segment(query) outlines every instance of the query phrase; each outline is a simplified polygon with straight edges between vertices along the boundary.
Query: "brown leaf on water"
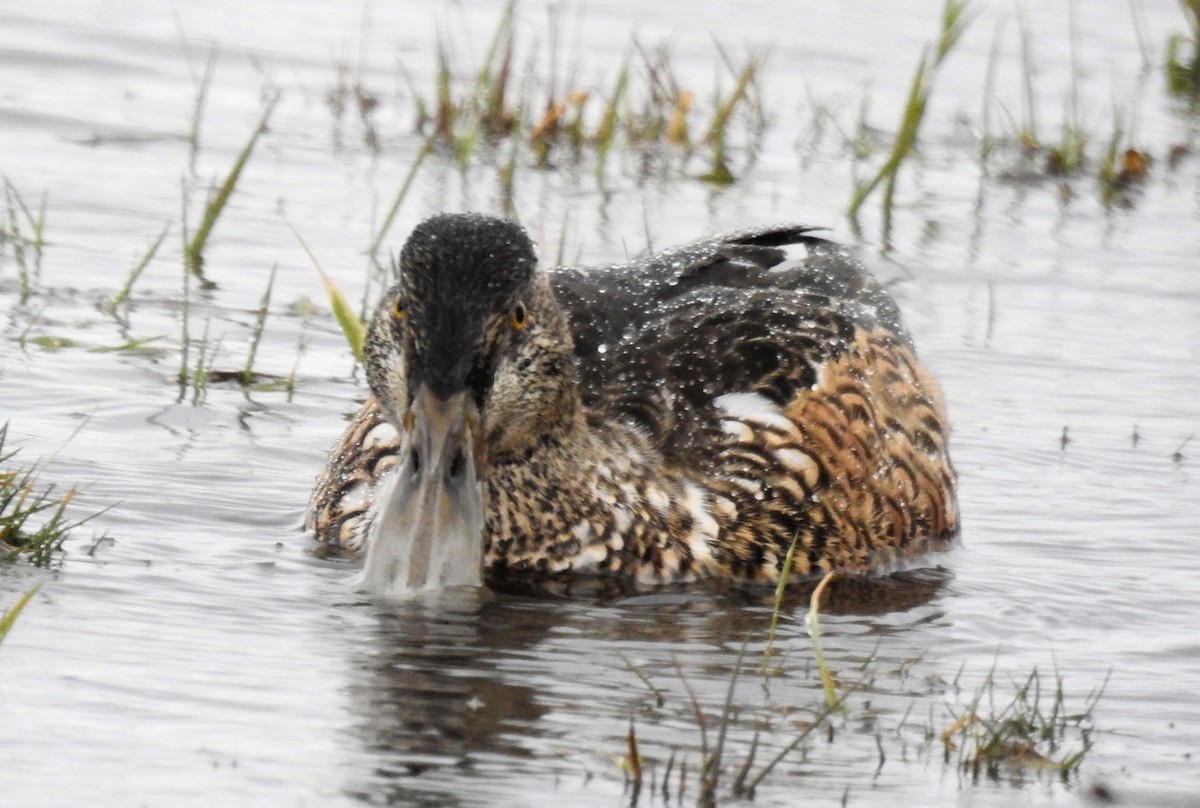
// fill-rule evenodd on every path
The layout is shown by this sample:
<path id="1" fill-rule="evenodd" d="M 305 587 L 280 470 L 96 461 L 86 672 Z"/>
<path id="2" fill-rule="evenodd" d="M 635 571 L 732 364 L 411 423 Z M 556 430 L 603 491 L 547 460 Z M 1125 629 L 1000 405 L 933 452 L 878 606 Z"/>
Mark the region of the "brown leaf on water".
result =
<path id="1" fill-rule="evenodd" d="M 1145 152 L 1129 147 L 1123 154 L 1120 170 L 1117 177 L 1118 183 L 1128 183 L 1143 180 L 1146 176 L 1150 161 L 1149 155 Z"/>

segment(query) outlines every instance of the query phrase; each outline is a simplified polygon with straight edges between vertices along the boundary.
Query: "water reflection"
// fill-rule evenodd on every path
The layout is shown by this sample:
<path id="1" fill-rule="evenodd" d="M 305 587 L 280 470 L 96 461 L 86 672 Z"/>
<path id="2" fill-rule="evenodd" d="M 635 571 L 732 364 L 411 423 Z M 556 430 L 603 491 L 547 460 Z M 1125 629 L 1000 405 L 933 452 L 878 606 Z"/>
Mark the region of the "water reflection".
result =
<path id="1" fill-rule="evenodd" d="M 479 589 L 452 589 L 410 601 L 370 607 L 375 611 L 373 631 L 355 642 L 348 689 L 353 735 L 368 765 L 347 780 L 345 794 L 371 804 L 486 804 L 500 792 L 522 794 L 526 775 L 543 780 L 548 760 L 563 755 L 562 743 L 573 745 L 563 766 L 563 775 L 580 772 L 577 756 L 595 754 L 597 747 L 618 752 L 630 702 L 644 697 L 632 676 L 620 674 L 622 656 L 631 650 L 648 670 L 684 672 L 691 679 L 723 682 L 733 669 L 740 644 L 766 640 L 774 594 L 766 589 L 731 591 L 692 587 L 674 590 L 598 595 L 582 600 L 579 592 L 528 588 L 520 594 Z M 904 614 L 930 603 L 953 577 L 946 569 L 931 569 L 880 577 L 847 577 L 836 581 L 822 610 L 833 619 L 844 616 L 836 631 L 871 636 L 937 618 L 922 609 L 916 616 Z M 815 583 L 800 582 L 789 588 L 782 610 L 785 615 L 803 615 Z M 549 715 L 567 703 L 581 711 L 571 721 L 597 711 L 587 729 L 563 735 L 562 720 Z M 786 633 L 795 635 L 797 618 Z"/>
<path id="2" fill-rule="evenodd" d="M 738 589 L 723 585 L 706 586 L 703 582 L 677 586 L 658 586 L 648 590 L 629 580 L 597 577 L 554 580 L 519 579 L 511 578 L 490 583 L 501 594 L 520 597 L 606 603 L 627 607 L 653 607 L 669 610 L 692 609 L 703 604 L 712 604 L 724 609 L 746 606 L 774 607 L 775 586 L 747 584 Z M 824 594 L 821 609 L 825 614 L 876 615 L 907 610 L 928 602 L 954 577 L 950 568 L 935 566 L 926 568 L 917 567 L 887 575 L 839 575 Z M 820 578 L 789 580 L 783 604 L 785 610 L 807 604 Z"/>
<path id="3" fill-rule="evenodd" d="M 355 733 L 374 765 L 368 781 L 348 783 L 346 792 L 368 802 L 390 804 L 417 802 L 446 804 L 452 791 L 461 793 L 461 779 L 451 790 L 449 778 L 469 777 L 476 757 L 524 758 L 530 754 L 514 730 L 519 726 L 527 731 L 547 709 L 538 705 L 531 687 L 509 683 L 496 665 L 505 653 L 535 645 L 556 623 L 552 610 L 521 610 L 519 619 L 488 590 L 459 588 L 377 608 L 375 631 L 359 643 L 360 654 L 350 659 L 353 675 L 349 693 Z"/>

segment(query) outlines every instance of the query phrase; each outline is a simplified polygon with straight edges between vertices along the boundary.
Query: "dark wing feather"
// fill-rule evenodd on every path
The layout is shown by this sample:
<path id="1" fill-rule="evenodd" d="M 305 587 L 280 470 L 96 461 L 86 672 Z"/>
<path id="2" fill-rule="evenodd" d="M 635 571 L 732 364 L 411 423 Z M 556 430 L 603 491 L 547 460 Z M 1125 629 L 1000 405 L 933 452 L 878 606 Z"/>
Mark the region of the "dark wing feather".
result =
<path id="1" fill-rule="evenodd" d="M 580 363 L 582 392 L 594 417 L 633 421 L 648 433 L 669 461 L 702 462 L 719 421 L 712 399 L 727 393 L 758 393 L 782 405 L 817 381 L 820 364 L 846 351 L 857 329 L 884 328 L 907 342 L 897 307 L 860 263 L 838 246 L 811 234 L 812 227 L 790 226 L 745 231 L 671 250 L 625 266 L 559 270 L 551 280 L 570 317 Z M 782 247 L 803 244 L 808 255 L 792 260 Z"/>
<path id="2" fill-rule="evenodd" d="M 700 241 L 645 256 L 629 264 L 615 264 L 598 267 L 562 267 L 551 272 L 551 282 L 569 317 L 583 372 L 582 382 L 586 400 L 604 378 L 600 367 L 609 349 L 642 328 L 664 302 L 700 285 L 749 286 L 760 285 L 766 272 L 786 259 L 785 246 L 828 244 L 825 240 L 811 234 L 816 229 L 802 224 L 750 229 Z"/>

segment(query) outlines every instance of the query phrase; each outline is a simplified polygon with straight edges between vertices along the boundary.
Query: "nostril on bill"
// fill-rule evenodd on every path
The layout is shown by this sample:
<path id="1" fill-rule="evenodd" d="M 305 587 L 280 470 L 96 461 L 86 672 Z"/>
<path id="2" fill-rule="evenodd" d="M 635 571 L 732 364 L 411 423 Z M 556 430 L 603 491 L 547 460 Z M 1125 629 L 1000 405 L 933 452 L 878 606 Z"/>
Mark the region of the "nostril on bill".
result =
<path id="1" fill-rule="evenodd" d="M 420 473 L 421 465 L 420 456 L 417 450 L 415 448 L 411 450 L 409 460 L 410 471 L 412 475 L 416 475 Z"/>
<path id="2" fill-rule="evenodd" d="M 465 471 L 466 465 L 466 459 L 461 447 L 455 451 L 455 453 L 447 473 L 447 481 L 456 481 L 461 478 Z"/>

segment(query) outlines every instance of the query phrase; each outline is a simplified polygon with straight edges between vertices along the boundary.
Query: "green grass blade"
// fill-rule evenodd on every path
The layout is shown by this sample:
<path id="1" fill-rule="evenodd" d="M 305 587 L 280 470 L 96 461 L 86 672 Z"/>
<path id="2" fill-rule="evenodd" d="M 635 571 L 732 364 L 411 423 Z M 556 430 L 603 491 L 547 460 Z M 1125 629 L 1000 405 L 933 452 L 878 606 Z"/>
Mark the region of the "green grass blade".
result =
<path id="1" fill-rule="evenodd" d="M 936 49 L 925 48 L 911 84 L 900 127 L 887 160 L 871 180 L 857 188 L 846 215 L 852 222 L 857 220 L 857 214 L 861 206 L 880 184 L 886 182 L 883 202 L 884 218 L 890 217 L 897 174 L 902 164 L 914 150 L 921 125 L 928 105 L 930 85 L 937 70 L 957 44 L 974 14 L 965 0 L 947 0 L 943 10 L 940 33 Z"/>
<path id="2" fill-rule="evenodd" d="M 200 127 L 217 58 L 217 47 L 211 46 L 209 51 L 204 71 L 198 85 L 188 137 L 189 151 L 188 163 L 189 171 L 194 174 L 195 170 L 196 157 L 199 151 Z"/>
<path id="3" fill-rule="evenodd" d="M 837 694 L 834 682 L 826 663 L 820 638 L 819 617 L 820 599 L 827 585 L 836 577 L 836 573 L 832 572 L 826 574 L 811 596 L 810 607 L 806 620 L 807 626 L 811 636 L 814 654 L 825 697 L 827 707 L 831 710 L 841 710 L 842 700 Z"/>
<path id="4" fill-rule="evenodd" d="M 110 309 L 116 308 L 127 301 L 135 283 L 148 265 L 153 259 L 169 232 L 172 223 L 168 222 L 156 240 L 142 258 L 131 270 L 121 290 L 107 303 Z"/>
<path id="5" fill-rule="evenodd" d="M 203 254 L 204 248 L 214 226 L 235 188 L 242 172 L 251 155 L 259 139 L 267 130 L 269 120 L 279 99 L 277 93 L 267 104 L 257 125 L 216 194 L 207 204 L 200 224 L 192 238 L 185 246 L 185 266 L 190 273 L 200 275 L 203 265 Z"/>
<path id="6" fill-rule="evenodd" d="M 913 145 L 926 104 L 926 78 L 929 68 L 929 55 L 927 50 L 922 56 L 911 85 L 900 130 L 887 160 L 874 177 L 868 182 L 858 187 L 849 207 L 847 215 L 852 219 L 856 219 L 858 210 L 865 201 L 884 180 L 894 176 Z"/>
<path id="7" fill-rule="evenodd" d="M 661 708 L 665 702 L 665 697 L 662 691 L 651 682 L 644 672 L 638 668 L 622 652 L 618 651 L 615 653 L 625 666 L 626 670 L 633 674 L 650 692 L 654 698 L 656 707 Z"/>
<path id="8" fill-rule="evenodd" d="M 765 674 L 768 668 L 768 664 L 777 631 L 778 622 L 787 585 L 793 566 L 796 551 L 799 539 L 799 532 L 797 532 L 789 546 L 775 591 L 771 617 L 766 645 L 760 665 L 760 673 Z"/>
<path id="9" fill-rule="evenodd" d="M 430 136 L 421 147 L 393 201 L 380 227 L 368 248 L 368 254 L 374 264 L 378 266 L 377 256 L 381 244 L 391 227 L 399 209 L 408 193 L 420 167 L 433 148 L 434 136 Z M 317 263 L 311 252 L 305 247 L 315 264 Z"/>
<path id="10" fill-rule="evenodd" d="M 837 709 L 826 704 L 814 717 L 811 723 L 799 733 L 764 766 L 746 787 L 745 792 L 747 798 L 753 800 L 756 789 L 763 779 L 765 779 L 776 766 L 801 743 L 820 727 L 824 721 Z"/>
<path id="11" fill-rule="evenodd" d="M 279 264 L 274 264 L 269 275 L 268 283 L 261 300 L 256 316 L 255 326 L 251 336 L 251 341 L 245 366 L 241 374 L 241 381 L 244 386 L 249 385 L 253 377 L 253 367 L 268 315 L 273 288 Z"/>
<path id="12" fill-rule="evenodd" d="M 366 329 L 363 321 L 349 304 L 340 290 L 321 266 L 315 255 L 297 230 L 289 224 L 288 225 L 320 275 L 335 317 L 352 350 L 356 360 L 361 363 L 363 359 L 363 351 L 366 335 Z"/>
<path id="13" fill-rule="evenodd" d="M 41 586 L 35 586 L 24 594 L 17 602 L 14 606 L 7 610 L 0 619 L 0 642 L 2 642 L 9 631 L 22 611 L 39 589 Z"/>
<path id="14" fill-rule="evenodd" d="M 631 56 L 627 54 L 619 72 L 610 98 L 604 109 L 601 121 L 595 133 L 597 171 L 598 175 L 602 174 L 607 158 L 616 138 L 620 116 L 620 111 L 628 88 Z"/>

